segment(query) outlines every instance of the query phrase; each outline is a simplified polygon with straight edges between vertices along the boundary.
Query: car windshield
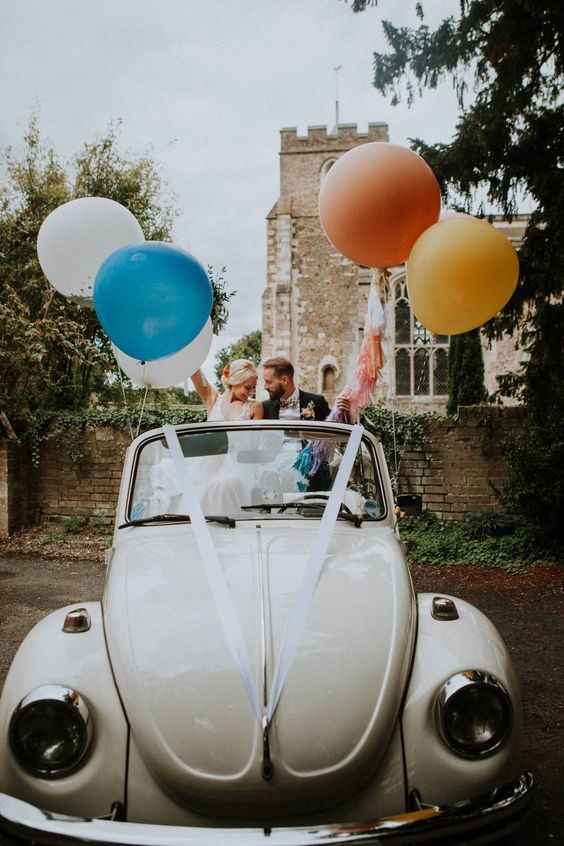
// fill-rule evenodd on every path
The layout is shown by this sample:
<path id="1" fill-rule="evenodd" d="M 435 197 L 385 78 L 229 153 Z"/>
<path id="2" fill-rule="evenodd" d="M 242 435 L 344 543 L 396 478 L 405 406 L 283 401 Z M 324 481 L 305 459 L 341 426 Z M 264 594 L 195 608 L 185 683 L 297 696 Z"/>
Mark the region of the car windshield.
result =
<path id="1" fill-rule="evenodd" d="M 320 519 L 348 441 L 348 432 L 284 427 L 268 428 L 255 424 L 247 428 L 217 428 L 179 433 L 179 440 L 187 466 L 189 479 L 206 515 L 223 515 L 240 519 Z M 182 496 L 172 459 L 164 438 L 156 438 L 141 447 L 137 459 L 128 516 L 129 520 L 144 520 L 153 516 L 183 514 Z M 371 445 L 363 440 L 359 447 L 344 499 L 341 516 L 350 519 L 352 514 L 364 521 L 380 520 L 385 516 L 385 507 L 375 454 Z"/>

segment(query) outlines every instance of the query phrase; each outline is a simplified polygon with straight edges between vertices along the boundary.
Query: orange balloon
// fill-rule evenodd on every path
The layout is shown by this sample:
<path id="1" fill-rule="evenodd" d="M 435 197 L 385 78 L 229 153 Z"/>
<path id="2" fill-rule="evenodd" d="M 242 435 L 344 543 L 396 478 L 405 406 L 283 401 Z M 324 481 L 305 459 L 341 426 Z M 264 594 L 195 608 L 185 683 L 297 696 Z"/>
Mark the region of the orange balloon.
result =
<path id="1" fill-rule="evenodd" d="M 432 170 L 420 156 L 406 148 L 385 142 L 372 142 L 357 146 L 340 157 L 323 180 L 319 200 L 320 219 L 327 236 L 338 251 L 356 263 L 366 266 L 384 268 L 401 264 L 406 261 L 415 242 L 422 232 L 438 220 L 440 208 L 440 188 Z"/>
<path id="2" fill-rule="evenodd" d="M 411 307 L 419 322 L 436 334 L 455 335 L 478 327 L 494 316 L 508 301 L 516 288 L 519 271 L 519 262 L 515 249 L 505 236 L 488 223 L 471 218 L 458 217 L 441 221 L 427 229 L 416 242 L 407 262 L 407 282 Z"/>

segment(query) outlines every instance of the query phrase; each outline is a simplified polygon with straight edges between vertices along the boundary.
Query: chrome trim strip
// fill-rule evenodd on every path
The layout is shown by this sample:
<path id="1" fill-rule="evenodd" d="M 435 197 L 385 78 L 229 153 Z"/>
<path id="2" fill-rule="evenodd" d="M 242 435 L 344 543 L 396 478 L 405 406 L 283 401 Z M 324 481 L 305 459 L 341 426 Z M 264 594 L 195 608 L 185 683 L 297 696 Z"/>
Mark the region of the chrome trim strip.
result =
<path id="1" fill-rule="evenodd" d="M 533 776 L 528 771 L 515 780 L 473 800 L 465 800 L 450 806 L 436 806 L 392 817 L 361 823 L 337 823 L 332 825 L 291 828 L 203 828 L 116 822 L 67 817 L 51 814 L 0 792 L 0 833 L 14 838 L 13 843 L 33 843 L 39 846 L 84 846 L 88 844 L 102 844 L 108 846 L 216 846 L 220 843 L 229 846 L 316 846 L 342 844 L 346 846 L 373 846 L 389 842 L 398 846 L 428 842 L 431 837 L 435 843 L 444 838 L 467 844 L 479 843 L 482 837 L 490 843 L 492 832 L 501 837 L 516 828 L 529 805 L 533 788 Z"/>
<path id="2" fill-rule="evenodd" d="M 179 424 L 174 427 L 179 437 L 194 431 L 202 432 L 217 429 L 223 430 L 240 429 L 250 430 L 259 428 L 266 429 L 287 429 L 292 428 L 305 431 L 309 430 L 350 434 L 352 428 L 350 424 L 321 421 L 297 420 L 261 420 L 252 422 L 246 421 L 206 421 L 199 423 Z M 131 443 L 130 448 L 134 447 L 134 451 L 131 464 L 131 469 L 123 513 L 120 517 L 120 523 L 130 518 L 132 496 L 136 478 L 140 451 L 151 441 L 163 440 L 162 428 L 146 431 Z M 371 456 L 376 468 L 382 501 L 385 507 L 385 513 L 372 521 L 366 521 L 365 526 L 376 526 L 387 519 L 390 513 L 390 504 L 387 497 L 381 468 L 377 453 L 374 447 L 378 440 L 372 431 L 364 428 L 363 440 L 369 445 Z M 250 517 L 241 519 L 249 521 L 257 518 Z M 393 502 L 391 506 L 393 511 Z"/>

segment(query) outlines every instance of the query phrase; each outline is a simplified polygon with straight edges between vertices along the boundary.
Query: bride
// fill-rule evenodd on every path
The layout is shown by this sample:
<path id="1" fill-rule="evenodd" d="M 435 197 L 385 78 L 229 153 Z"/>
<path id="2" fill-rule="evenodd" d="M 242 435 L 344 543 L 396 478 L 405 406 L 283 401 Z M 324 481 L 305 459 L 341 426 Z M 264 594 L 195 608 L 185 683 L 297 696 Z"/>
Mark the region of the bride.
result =
<path id="1" fill-rule="evenodd" d="M 199 370 L 191 376 L 195 388 L 205 404 L 207 411 L 208 420 L 243 420 L 248 419 L 257 420 L 263 417 L 263 404 L 249 399 L 255 392 L 258 377 L 257 370 L 252 361 L 245 359 L 235 359 L 224 368 L 222 382 L 225 390 L 220 393 L 208 382 L 204 374 Z"/>
<path id="2" fill-rule="evenodd" d="M 205 514 L 218 514 L 239 515 L 244 513 L 241 509 L 242 504 L 248 503 L 249 493 L 244 466 L 235 464 L 233 454 L 229 451 L 224 454 L 190 458 L 191 483 L 199 498 Z M 223 371 L 222 380 L 224 391 L 220 393 L 209 383 L 200 369 L 191 377 L 195 388 L 205 404 L 209 421 L 259 420 L 263 417 L 263 404 L 250 399 L 254 395 L 258 378 L 257 370 L 252 361 L 245 359 L 237 359 L 229 363 Z"/>

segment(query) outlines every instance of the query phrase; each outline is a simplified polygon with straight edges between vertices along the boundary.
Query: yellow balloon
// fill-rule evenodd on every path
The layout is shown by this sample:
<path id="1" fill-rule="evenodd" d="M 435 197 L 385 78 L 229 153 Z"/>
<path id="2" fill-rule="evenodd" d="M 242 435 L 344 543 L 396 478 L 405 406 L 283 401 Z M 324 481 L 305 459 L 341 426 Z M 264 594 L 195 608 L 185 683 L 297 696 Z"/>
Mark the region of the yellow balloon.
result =
<path id="1" fill-rule="evenodd" d="M 465 332 L 482 325 L 496 314 L 508 301 L 516 288 L 519 272 L 519 264 L 516 252 L 508 239 L 487 222 L 474 219 L 452 218 L 437 222 L 424 231 L 414 245 L 407 262 L 407 282 L 411 307 L 418 320 L 428 329 L 437 334 L 453 335 Z"/>

